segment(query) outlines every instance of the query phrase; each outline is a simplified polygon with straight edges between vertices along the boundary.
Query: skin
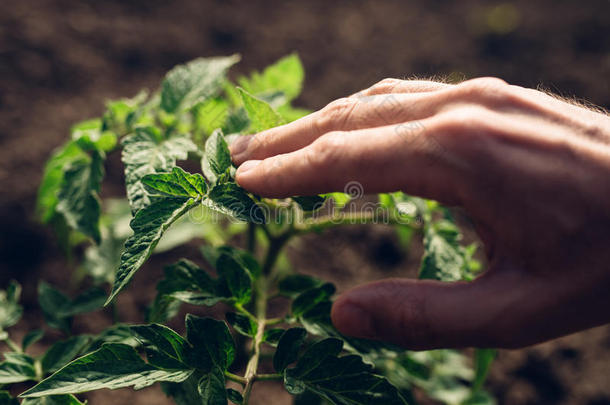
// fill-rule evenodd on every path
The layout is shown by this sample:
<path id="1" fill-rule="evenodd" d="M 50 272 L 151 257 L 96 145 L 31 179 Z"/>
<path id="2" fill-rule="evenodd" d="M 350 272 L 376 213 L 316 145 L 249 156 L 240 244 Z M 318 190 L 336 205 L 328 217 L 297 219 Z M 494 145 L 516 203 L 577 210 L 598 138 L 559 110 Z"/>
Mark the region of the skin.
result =
<path id="1" fill-rule="evenodd" d="M 349 181 L 358 181 L 367 193 L 402 191 L 464 208 L 475 224 L 489 261 L 489 269 L 472 283 L 446 283 L 393 278 L 359 286 L 342 294 L 331 309 L 334 326 L 347 335 L 389 341 L 411 349 L 428 349 L 446 347 L 521 347 L 610 322 L 610 117 L 605 113 L 569 103 L 535 90 L 510 85 L 497 78 L 480 78 L 453 85 L 433 82 L 387 79 L 355 95 L 332 102 L 323 109 L 290 124 L 237 140 L 231 147 L 239 184 L 252 192 L 270 198 L 341 191 Z"/>

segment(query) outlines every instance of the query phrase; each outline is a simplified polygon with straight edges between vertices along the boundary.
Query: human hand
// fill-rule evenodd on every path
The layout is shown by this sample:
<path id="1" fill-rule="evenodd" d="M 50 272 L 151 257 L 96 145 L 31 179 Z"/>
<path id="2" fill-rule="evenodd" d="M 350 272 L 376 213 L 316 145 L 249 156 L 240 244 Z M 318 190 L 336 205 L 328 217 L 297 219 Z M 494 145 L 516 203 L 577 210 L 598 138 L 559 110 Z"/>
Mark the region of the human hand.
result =
<path id="1" fill-rule="evenodd" d="M 334 326 L 347 335 L 384 340 L 414 349 L 446 347 L 521 347 L 594 326 L 610 322 L 610 116 L 562 101 L 538 91 L 509 85 L 499 79 L 481 78 L 454 85 L 422 81 L 385 80 L 351 97 L 341 99 L 298 121 L 238 140 L 231 146 L 233 159 L 239 166 L 235 178 L 242 187 L 263 196 L 281 197 L 339 191 L 350 181 L 358 181 L 367 193 L 400 191 L 460 206 L 473 218 L 489 259 L 489 270 L 472 282 L 447 283 L 401 279 L 382 280 L 354 288 L 340 296 L 332 308 Z"/>

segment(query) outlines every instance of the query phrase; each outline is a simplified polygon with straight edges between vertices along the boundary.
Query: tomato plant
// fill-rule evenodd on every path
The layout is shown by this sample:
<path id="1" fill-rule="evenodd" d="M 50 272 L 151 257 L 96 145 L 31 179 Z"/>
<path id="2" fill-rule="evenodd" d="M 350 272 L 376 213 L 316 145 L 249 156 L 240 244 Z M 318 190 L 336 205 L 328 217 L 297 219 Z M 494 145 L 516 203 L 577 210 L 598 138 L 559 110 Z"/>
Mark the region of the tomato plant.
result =
<path id="1" fill-rule="evenodd" d="M 29 332 L 19 345 L 6 330 L 17 323 L 22 313 L 17 282 L 0 294 L 0 336 L 8 348 L 0 365 L 1 404 L 16 404 L 22 382 L 36 383 L 19 395 L 23 404 L 80 404 L 77 394 L 99 389 L 141 388 L 160 383 L 164 392 L 178 404 L 248 404 L 257 381 L 278 380 L 299 404 L 415 404 L 414 388 L 446 404 L 485 404 L 494 402 L 482 387 L 494 350 L 475 350 L 473 366 L 462 352 L 451 350 L 411 352 L 389 344 L 344 336 L 334 328 L 329 317 L 335 286 L 322 280 L 294 272 L 282 248 L 294 238 L 344 224 L 383 222 L 395 228 L 406 242 L 414 235 L 422 235 L 425 249 L 419 277 L 446 281 L 471 280 L 481 266 L 473 257 L 475 245 L 465 246 L 449 211 L 435 203 L 398 192 L 376 196 L 375 210 L 355 209 L 353 193 L 332 193 L 320 196 L 298 196 L 280 200 L 261 198 L 246 191 L 236 183 L 228 145 L 235 136 L 264 130 L 298 118 L 309 113 L 290 104 L 300 93 L 305 72 L 297 55 L 287 56 L 258 74 L 237 78 L 237 86 L 226 79 L 227 70 L 239 60 L 238 56 L 203 58 L 175 67 L 165 77 L 158 91 L 109 103 L 103 117 L 74 125 L 70 139 L 49 158 L 39 190 L 37 210 L 42 221 L 52 226 L 66 250 L 85 249 L 79 268 L 94 286 L 71 298 L 42 280 L 39 285 L 39 302 L 48 328 L 60 330 L 66 337 L 50 346 L 42 356 L 29 355 L 28 347 L 46 333 L 41 329 Z M 168 264 L 146 315 L 148 324 L 116 324 L 97 335 L 72 334 L 73 317 L 108 306 L 117 311 L 114 301 L 150 256 L 196 239 L 202 240 L 201 253 L 208 266 L 200 267 L 192 257 Z M 125 173 L 126 199 L 100 199 L 106 156 L 120 151 Z M 184 337 L 164 324 L 177 316 L 183 303 L 208 307 L 221 304 L 230 309 L 223 320 L 186 314 Z M 266 313 L 279 295 L 290 302 L 283 315 L 271 318 Z M 201 173 L 184 170 L 178 163 L 189 160 L 200 163 Z M 236 365 L 235 358 L 247 352 L 244 368 Z M 242 241 L 242 247 L 228 245 L 228 241 Z"/>

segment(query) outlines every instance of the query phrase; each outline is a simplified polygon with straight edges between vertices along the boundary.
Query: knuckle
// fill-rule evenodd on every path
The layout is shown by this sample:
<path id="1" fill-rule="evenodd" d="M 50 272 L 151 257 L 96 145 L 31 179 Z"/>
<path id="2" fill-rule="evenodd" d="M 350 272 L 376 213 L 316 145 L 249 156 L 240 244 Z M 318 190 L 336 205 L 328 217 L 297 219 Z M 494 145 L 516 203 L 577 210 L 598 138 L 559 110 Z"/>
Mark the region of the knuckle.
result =
<path id="1" fill-rule="evenodd" d="M 316 168 L 322 168 L 335 165 L 339 159 L 342 150 L 346 141 L 345 133 L 338 131 L 333 131 L 314 141 L 308 151 L 307 157 L 308 159 L 308 164 Z"/>
<path id="2" fill-rule="evenodd" d="M 397 86 L 402 82 L 402 80 L 393 78 L 386 78 L 373 85 L 370 89 L 371 93 L 386 93 L 390 92 Z"/>
<path id="3" fill-rule="evenodd" d="M 493 113 L 489 110 L 483 107 L 476 105 L 470 105 L 449 110 L 439 115 L 437 124 L 440 130 L 438 134 L 445 134 L 452 137 L 457 136 L 472 136 L 480 133 L 489 130 L 493 121 Z"/>
<path id="4" fill-rule="evenodd" d="M 501 79 L 493 77 L 483 77 L 469 80 L 457 85 L 454 89 L 454 93 L 460 98 L 465 98 L 472 99 L 480 103 L 483 103 L 487 101 L 500 101 L 507 98 L 510 93 L 511 86 L 508 83 Z"/>
<path id="5" fill-rule="evenodd" d="M 316 120 L 317 128 L 321 133 L 327 132 L 336 129 L 342 128 L 349 119 L 358 103 L 358 100 L 351 98 L 340 98 L 330 103 L 321 110 L 318 119 Z"/>

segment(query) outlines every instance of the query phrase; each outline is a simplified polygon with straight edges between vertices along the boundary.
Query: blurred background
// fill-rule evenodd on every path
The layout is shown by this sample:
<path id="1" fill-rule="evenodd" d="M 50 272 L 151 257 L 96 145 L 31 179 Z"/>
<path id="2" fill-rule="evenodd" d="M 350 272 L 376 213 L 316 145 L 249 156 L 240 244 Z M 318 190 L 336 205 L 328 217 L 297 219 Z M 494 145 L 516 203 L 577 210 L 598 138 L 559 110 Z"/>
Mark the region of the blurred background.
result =
<path id="1" fill-rule="evenodd" d="M 263 68 L 293 50 L 298 52 L 306 68 L 306 86 L 296 105 L 316 110 L 334 99 L 353 93 L 386 77 L 437 77 L 455 81 L 485 75 L 497 76 L 517 85 L 538 87 L 610 108 L 610 1 L 604 0 L 581 2 L 559 0 L 498 2 L 475 0 L 453 1 L 428 0 L 410 1 L 309 1 L 113 0 L 24 0 L 0 2 L 0 287 L 13 277 L 24 284 L 26 311 L 36 309 L 36 279 L 43 277 L 64 285 L 71 264 L 60 251 L 50 232 L 36 223 L 33 212 L 36 191 L 46 158 L 67 136 L 72 123 L 102 114 L 106 100 L 135 95 L 140 88 L 155 88 L 168 68 L 199 56 L 242 54 L 242 61 L 233 71 L 233 75 Z M 523 350 L 501 352 L 487 385 L 503 404 L 610 404 L 610 328 L 602 327 Z M 398 249 L 393 234 L 354 227 L 312 239 L 290 253 L 299 269 L 328 273 L 343 288 L 357 282 L 399 274 L 412 259 Z M 323 267 L 308 252 L 325 248 L 320 238 L 343 240 L 344 257 L 325 261 Z M 104 193 L 121 190 L 123 178 L 119 160 L 109 162 Z M 123 298 L 125 318 L 147 304 L 155 291 Z M 159 391 L 147 391 L 140 396 L 146 404 L 165 403 Z M 130 391 L 113 396 L 115 403 L 135 403 Z M 99 401 L 92 397 L 92 404 L 106 403 L 109 397 Z M 274 402 L 261 398 L 261 404 Z"/>

